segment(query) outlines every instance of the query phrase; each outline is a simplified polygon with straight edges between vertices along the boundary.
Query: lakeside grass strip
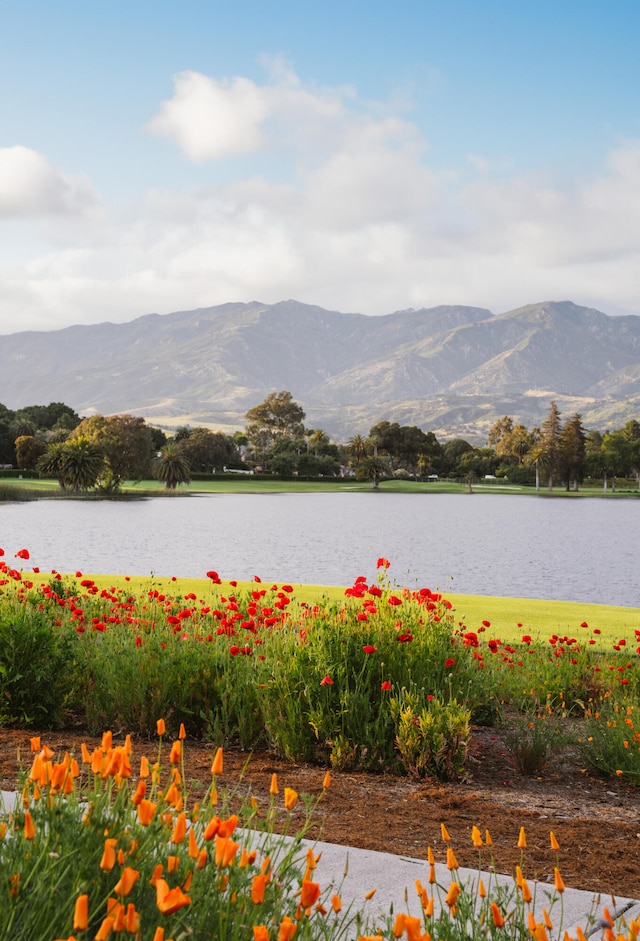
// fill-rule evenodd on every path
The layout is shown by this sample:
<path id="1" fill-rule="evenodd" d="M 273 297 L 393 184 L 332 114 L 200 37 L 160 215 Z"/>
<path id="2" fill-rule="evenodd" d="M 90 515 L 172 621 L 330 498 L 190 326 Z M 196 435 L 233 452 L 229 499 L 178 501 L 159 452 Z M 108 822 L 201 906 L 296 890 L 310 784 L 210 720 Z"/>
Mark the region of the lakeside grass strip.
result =
<path id="1" fill-rule="evenodd" d="M 469 630 L 476 631 L 488 620 L 491 625 L 484 630 L 486 637 L 496 636 L 509 643 L 519 643 L 523 635 L 530 635 L 534 641 L 544 643 L 551 634 L 576 634 L 584 623 L 601 631 L 602 640 L 615 642 L 623 637 L 630 641 L 634 640 L 634 629 L 640 629 L 640 608 L 565 601 L 443 593 L 452 604 L 457 621 L 462 621 Z M 153 587 L 171 594 L 195 594 L 199 597 L 212 598 L 245 592 L 257 586 L 254 581 L 238 581 L 233 586 L 228 580 L 216 587 L 206 579 L 89 574 L 84 577 L 93 579 L 100 588 L 128 589 L 135 594 Z M 324 599 L 334 603 L 345 598 L 345 587 L 291 583 L 293 587 L 292 606 L 318 603 Z M 270 587 L 272 582 L 263 579 L 262 587 Z"/>

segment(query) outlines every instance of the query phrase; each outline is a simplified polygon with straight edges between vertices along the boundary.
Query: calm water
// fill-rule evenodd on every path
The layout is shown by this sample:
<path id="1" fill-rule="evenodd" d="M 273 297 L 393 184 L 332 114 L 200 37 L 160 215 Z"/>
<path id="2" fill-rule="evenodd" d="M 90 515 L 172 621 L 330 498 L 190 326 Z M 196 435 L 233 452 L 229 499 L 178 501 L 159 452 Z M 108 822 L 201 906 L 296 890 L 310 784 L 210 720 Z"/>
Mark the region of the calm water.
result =
<path id="1" fill-rule="evenodd" d="M 640 606 L 637 556 L 640 527 L 640 500 L 546 499 L 518 495 L 323 493 L 258 495 L 242 494 L 209 495 L 125 502 L 44 501 L 0 506 L 0 543 L 10 560 L 20 547 L 31 551 L 31 564 L 47 570 L 190 576 L 199 576 L 215 568 L 223 578 L 251 579 L 256 574 L 265 580 L 347 585 L 359 575 L 373 578 L 377 556 L 385 555 L 392 563 L 389 576 L 403 584 L 466 593 L 542 598 Z"/>

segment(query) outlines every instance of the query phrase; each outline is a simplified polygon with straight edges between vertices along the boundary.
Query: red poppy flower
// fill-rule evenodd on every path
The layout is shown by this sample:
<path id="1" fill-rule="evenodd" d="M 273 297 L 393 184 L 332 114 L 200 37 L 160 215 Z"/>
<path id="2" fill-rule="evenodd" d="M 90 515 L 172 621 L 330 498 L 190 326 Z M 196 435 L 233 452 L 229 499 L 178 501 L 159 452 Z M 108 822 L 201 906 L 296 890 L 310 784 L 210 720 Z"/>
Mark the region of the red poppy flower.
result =
<path id="1" fill-rule="evenodd" d="M 0 557 L 5 555 L 5 552 L 3 548 L 0 548 Z"/>
<path id="2" fill-rule="evenodd" d="M 587 622 L 585 621 L 583 621 L 580 626 L 584 628 L 586 628 L 589 626 Z"/>
<path id="3" fill-rule="evenodd" d="M 375 646 L 370 645 L 366 645 L 364 646 L 363 647 L 363 651 L 367 654 L 371 654 L 375 653 L 377 649 Z"/>
<path id="4" fill-rule="evenodd" d="M 335 683 L 334 682 L 329 675 L 326 675 L 320 682 L 321 687 L 322 686 L 328 685 L 332 685 Z"/>
<path id="5" fill-rule="evenodd" d="M 214 584 L 222 584 L 216 571 L 211 570 L 206 573 L 207 578 L 211 579 Z"/>
<path id="6" fill-rule="evenodd" d="M 394 595 L 391 595 L 387 600 L 389 605 L 396 606 L 401 605 L 402 603 L 401 599 Z"/>
<path id="7" fill-rule="evenodd" d="M 445 661 L 445 668 L 448 669 L 452 668 L 456 663 L 455 659 L 451 658 L 447 658 Z"/>
<path id="8" fill-rule="evenodd" d="M 30 557 L 29 551 L 25 548 L 24 548 L 19 550 L 19 551 L 15 553 L 15 557 L 21 559 L 28 560 Z"/>
<path id="9" fill-rule="evenodd" d="M 391 566 L 389 560 L 384 557 L 381 557 L 377 559 L 376 568 L 380 569 L 381 568 L 387 569 Z"/>
<path id="10" fill-rule="evenodd" d="M 235 657 L 236 656 L 240 653 L 240 649 L 237 645 L 232 645 L 229 649 L 229 651 L 230 655 Z"/>
<path id="11" fill-rule="evenodd" d="M 490 621 L 486 620 L 483 620 L 482 623 L 483 626 L 487 628 L 491 626 Z"/>
<path id="12" fill-rule="evenodd" d="M 389 691 L 391 688 L 391 682 L 389 681 L 384 681 L 381 685 L 381 689 L 385 691 Z"/>

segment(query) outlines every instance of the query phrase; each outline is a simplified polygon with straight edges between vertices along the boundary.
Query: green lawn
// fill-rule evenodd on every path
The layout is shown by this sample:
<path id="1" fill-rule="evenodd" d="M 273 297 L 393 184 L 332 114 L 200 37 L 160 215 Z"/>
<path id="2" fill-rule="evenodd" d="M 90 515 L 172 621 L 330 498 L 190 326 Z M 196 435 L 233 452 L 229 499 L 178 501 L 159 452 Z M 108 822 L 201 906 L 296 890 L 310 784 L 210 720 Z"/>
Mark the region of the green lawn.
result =
<path id="1" fill-rule="evenodd" d="M 187 495 L 191 493 L 238 493 L 371 492 L 371 485 L 365 481 L 358 481 L 354 478 L 327 478 L 323 480 L 286 480 L 258 478 L 247 476 L 232 477 L 221 475 L 209 480 L 194 481 L 189 485 L 178 488 L 176 495 Z M 399 479 L 382 481 L 379 489 L 380 493 L 417 493 L 421 494 L 462 493 L 468 494 L 468 484 L 444 480 L 425 482 Z M 541 497 L 569 498 L 573 499 L 590 496 L 617 498 L 639 497 L 640 493 L 634 482 L 623 482 L 613 494 L 610 489 L 605 495 L 601 486 L 583 485 L 578 493 L 568 493 L 559 485 L 551 493 L 543 486 L 537 495 Z M 473 484 L 473 494 L 508 493 L 536 495 L 535 488 L 511 484 L 507 481 L 483 481 Z M 55 480 L 0 478 L 0 485 L 63 495 Z M 138 482 L 128 481 L 122 487 L 124 493 L 143 496 L 148 495 L 160 495 L 164 490 L 164 485 L 153 479 Z"/>

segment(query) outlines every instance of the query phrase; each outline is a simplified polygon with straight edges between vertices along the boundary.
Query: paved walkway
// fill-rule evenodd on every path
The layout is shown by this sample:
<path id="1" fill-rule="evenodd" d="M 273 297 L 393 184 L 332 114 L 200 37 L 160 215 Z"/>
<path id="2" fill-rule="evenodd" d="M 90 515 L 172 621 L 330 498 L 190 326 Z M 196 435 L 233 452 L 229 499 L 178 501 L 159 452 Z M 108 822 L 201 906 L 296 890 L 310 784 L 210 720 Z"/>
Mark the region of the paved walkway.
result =
<path id="1" fill-rule="evenodd" d="M 415 885 L 417 879 L 430 889 L 427 883 L 429 867 L 425 860 L 323 843 L 309 843 L 321 856 L 313 877 L 324 889 L 330 883 L 334 884 L 337 892 L 339 886 L 344 906 L 352 901 L 370 915 L 388 914 L 391 904 L 395 914 L 402 911 L 419 916 L 421 909 Z M 563 894 L 563 909 L 562 928 L 575 938 L 575 929 L 578 924 L 587 935 L 591 932 L 599 938 L 602 931 L 596 926 L 605 905 L 614 918 L 624 915 L 627 922 L 632 918 L 640 918 L 640 899 L 600 897 L 590 892 L 567 888 Z M 535 891 L 535 915 L 542 922 L 542 908 L 550 909 L 550 898 L 553 894 L 553 884 L 540 883 L 536 886 L 529 881 L 531 892 Z M 437 883 L 443 888 L 442 899 L 451 880 L 451 874 L 444 864 L 436 864 Z M 478 880 L 478 871 L 461 868 L 458 872 L 460 882 Z M 557 901 L 550 913 L 554 926 L 553 936 L 556 937 L 560 919 L 560 905 Z M 513 887 L 513 878 L 493 875 L 492 879 L 508 887 Z M 375 887 L 376 892 L 370 901 L 364 901 L 364 895 Z M 483 880 L 487 886 L 490 878 L 483 873 Z"/>

